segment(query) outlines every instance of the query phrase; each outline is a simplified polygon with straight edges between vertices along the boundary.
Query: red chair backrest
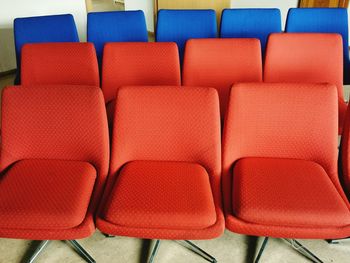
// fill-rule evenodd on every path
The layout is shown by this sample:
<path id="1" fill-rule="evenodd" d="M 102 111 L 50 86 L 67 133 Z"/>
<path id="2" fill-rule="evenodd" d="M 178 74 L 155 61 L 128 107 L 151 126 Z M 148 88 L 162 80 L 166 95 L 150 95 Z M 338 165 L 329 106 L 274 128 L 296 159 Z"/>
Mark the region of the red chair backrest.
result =
<path id="1" fill-rule="evenodd" d="M 341 35 L 335 34 L 305 33 L 276 33 L 270 35 L 267 47 L 264 74 L 264 82 L 275 82 L 279 83 L 283 82 L 298 83 L 329 83 L 337 86 L 339 101 L 339 127 L 341 131 L 345 113 L 347 107 L 344 101 L 343 88 L 343 48 Z"/>
<path id="2" fill-rule="evenodd" d="M 223 119 L 225 113 L 229 95 L 229 91 L 233 84 L 237 82 L 258 82 L 262 81 L 262 65 L 260 41 L 257 39 L 194 39 L 187 41 L 186 45 L 183 69 L 183 85 L 188 86 L 196 86 L 213 87 L 217 89 L 219 94 L 220 100 L 221 115 Z"/>
<path id="3" fill-rule="evenodd" d="M 101 89 L 88 86 L 65 86 L 61 86 L 19 87 L 8 87 L 4 89 L 2 97 L 2 141 L 0 157 L 0 173 L 17 161 L 28 159 L 72 160 L 89 162 L 97 169 L 97 181 L 95 185 L 95 192 L 97 197 L 102 191 L 103 183 L 107 175 L 109 163 L 109 139 L 105 106 Z M 98 200 L 94 199 L 95 205 Z"/>
<path id="4" fill-rule="evenodd" d="M 343 70 L 342 39 L 340 35 L 334 34 L 296 33 L 275 33 L 270 35 L 267 48 L 264 72 L 264 81 L 269 82 L 289 82 L 312 83 L 330 83 L 336 85 L 338 89 L 339 96 L 343 99 Z"/>
<path id="5" fill-rule="evenodd" d="M 201 165 L 207 169 L 208 173 L 216 176 L 220 176 L 221 158 L 220 124 L 218 98 L 216 90 L 208 88 L 194 88 L 184 89 L 180 87 L 146 87 L 139 87 L 123 88 L 119 91 L 116 104 L 115 119 L 112 140 L 112 156 L 110 168 L 110 174 L 114 175 L 125 163 L 136 160 L 175 161 L 193 162 Z"/>
<path id="6" fill-rule="evenodd" d="M 223 185 L 226 211 L 230 211 L 232 179 L 232 166 L 237 160 L 247 157 L 282 158 L 286 158 L 313 161 L 323 167 L 334 183 L 339 185 L 337 169 L 337 142 L 337 119 L 338 115 L 337 106 L 337 91 L 334 85 L 326 84 L 291 84 L 269 83 L 258 83 L 256 84 L 237 84 L 232 87 L 223 136 Z"/>
<path id="7" fill-rule="evenodd" d="M 107 43 L 104 48 L 102 72 L 102 88 L 105 98 L 106 104 L 116 98 L 117 90 L 123 86 L 136 86 L 159 85 L 172 85 L 177 86 L 181 84 L 180 68 L 178 50 L 175 43 L 149 43 L 137 42 L 121 43 Z"/>
<path id="8" fill-rule="evenodd" d="M 2 131 L 1 167 L 5 168 L 16 161 L 26 159 L 45 159 L 78 160 L 90 162 L 104 173 L 106 173 L 108 146 L 108 132 L 102 94 L 99 89 L 83 86 L 46 86 L 27 88 L 8 87 L 3 91 L 2 104 Z"/>
<path id="9" fill-rule="evenodd" d="M 95 49 L 92 43 L 38 43 L 34 44 L 25 44 L 22 49 L 21 70 L 21 84 L 25 86 L 28 85 L 73 85 L 96 86 L 100 86 L 99 79 L 99 72 Z"/>

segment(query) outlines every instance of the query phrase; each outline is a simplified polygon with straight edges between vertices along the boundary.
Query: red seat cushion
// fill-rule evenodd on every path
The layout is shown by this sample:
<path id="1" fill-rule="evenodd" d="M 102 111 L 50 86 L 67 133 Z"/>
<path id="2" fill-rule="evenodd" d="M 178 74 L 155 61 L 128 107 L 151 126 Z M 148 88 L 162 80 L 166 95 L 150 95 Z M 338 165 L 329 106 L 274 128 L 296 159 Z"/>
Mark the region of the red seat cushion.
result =
<path id="1" fill-rule="evenodd" d="M 24 160 L 16 163 L 0 178 L 0 228 L 25 229 L 42 229 L 51 230 L 72 228 L 80 225 L 85 218 L 96 178 L 96 170 L 92 165 L 86 162 L 74 161 L 42 160 Z"/>
<path id="2" fill-rule="evenodd" d="M 132 227 L 147 228 L 180 229 L 203 229 L 216 223 L 216 213 L 208 174 L 202 166 L 193 163 L 175 162 L 134 161 L 127 164 L 121 171 L 109 199 L 105 213 L 105 219 L 114 224 Z"/>
<path id="3" fill-rule="evenodd" d="M 350 224 L 350 213 L 345 201 L 341 196 L 325 171 L 319 164 L 309 161 L 290 159 L 264 158 L 242 158 L 235 164 L 233 172 L 233 189 L 232 204 L 233 214 L 241 220 L 252 223 L 270 225 L 312 227 L 317 227 L 344 226 Z"/>

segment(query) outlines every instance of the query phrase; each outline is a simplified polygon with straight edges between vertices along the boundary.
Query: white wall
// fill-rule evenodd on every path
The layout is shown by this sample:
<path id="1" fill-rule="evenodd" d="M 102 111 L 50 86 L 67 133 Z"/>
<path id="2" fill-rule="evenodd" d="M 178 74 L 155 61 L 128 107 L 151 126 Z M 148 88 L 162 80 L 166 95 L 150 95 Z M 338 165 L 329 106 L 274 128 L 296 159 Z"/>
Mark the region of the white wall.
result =
<path id="1" fill-rule="evenodd" d="M 153 32 L 154 32 L 154 1 L 152 0 L 124 0 L 125 6 L 125 10 L 143 10 L 145 14 L 147 26 L 148 31 Z"/>
<path id="2" fill-rule="evenodd" d="M 231 7 L 234 8 L 278 8 L 281 10 L 282 20 L 282 29 L 284 29 L 287 13 L 289 8 L 296 7 L 298 6 L 299 1 L 297 0 L 245 0 L 232 0 L 231 3 Z"/>
<path id="3" fill-rule="evenodd" d="M 231 0 L 231 7 L 236 8 L 255 8 L 253 7 L 260 8 L 277 8 L 281 9 L 283 28 L 285 23 L 286 16 L 289 8 L 293 7 L 297 7 L 299 0 L 241 0 Z M 153 32 L 154 28 L 153 5 L 154 0 L 125 0 L 125 6 L 126 10 L 143 10 L 145 13 L 147 25 L 149 31 Z"/>
<path id="4" fill-rule="evenodd" d="M 62 14 L 70 13 L 74 15 L 75 21 L 77 25 L 81 41 L 86 41 L 86 7 L 85 0 L 59 0 L 55 1 L 51 0 L 34 0 L 30 1 L 26 0 L 0 0 L 0 72 L 11 70 L 16 68 L 13 34 L 13 22 L 14 18 L 18 17 L 37 16 L 41 15 Z"/>

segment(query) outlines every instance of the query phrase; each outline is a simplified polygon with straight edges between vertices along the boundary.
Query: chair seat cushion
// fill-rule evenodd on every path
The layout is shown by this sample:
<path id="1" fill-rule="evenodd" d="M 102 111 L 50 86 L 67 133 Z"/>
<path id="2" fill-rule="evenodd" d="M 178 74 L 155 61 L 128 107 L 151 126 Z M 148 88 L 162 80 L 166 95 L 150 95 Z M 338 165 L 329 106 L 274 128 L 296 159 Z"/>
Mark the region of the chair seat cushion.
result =
<path id="1" fill-rule="evenodd" d="M 126 164 L 120 173 L 117 179 L 113 190 L 110 195 L 108 205 L 105 211 L 105 219 L 114 224 L 130 227 L 172 229 L 203 229 L 216 223 L 216 213 L 208 174 L 202 166 L 193 163 L 175 162 L 135 161 Z"/>
<path id="2" fill-rule="evenodd" d="M 233 214 L 240 219 L 247 222 L 259 224 L 302 227 L 320 227 L 343 226 L 350 224 L 350 213 L 346 202 L 339 193 L 324 169 L 319 164 L 309 161 L 289 159 L 261 158 L 244 158 L 236 162 L 233 172 L 233 197 L 232 195 Z"/>
<path id="3" fill-rule="evenodd" d="M 0 178 L 0 228 L 23 229 L 43 229 L 52 230 L 73 228 L 81 224 L 84 219 L 87 212 L 96 177 L 96 170 L 92 165 L 86 162 L 72 161 L 46 160 L 24 160 L 16 163 L 3 175 Z"/>

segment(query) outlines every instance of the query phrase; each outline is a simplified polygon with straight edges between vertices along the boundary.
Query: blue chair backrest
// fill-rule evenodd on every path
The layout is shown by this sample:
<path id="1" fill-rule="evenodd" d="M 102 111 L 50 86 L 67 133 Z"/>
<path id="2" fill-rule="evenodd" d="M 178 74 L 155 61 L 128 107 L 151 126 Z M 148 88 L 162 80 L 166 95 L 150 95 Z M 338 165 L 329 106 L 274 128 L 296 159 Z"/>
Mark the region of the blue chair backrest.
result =
<path id="1" fill-rule="evenodd" d="M 77 30 L 73 16 L 70 14 L 63 14 L 65 15 L 60 15 L 40 16 L 36 17 L 16 18 L 14 21 L 14 29 L 15 45 L 17 64 L 17 75 L 16 84 L 20 83 L 19 76 L 21 60 L 21 54 L 22 46 L 27 43 L 61 42 L 79 42 L 79 39 Z"/>
<path id="2" fill-rule="evenodd" d="M 342 35 L 343 41 L 344 65 L 344 80 L 346 84 L 350 84 L 350 65 L 349 54 L 348 31 L 348 16 L 347 9 L 343 8 L 291 8 L 288 13 L 286 27 L 286 32 L 325 33 L 337 33 Z"/>
<path id="3" fill-rule="evenodd" d="M 101 12 L 88 13 L 87 32 L 87 40 L 95 45 L 97 55 L 99 63 L 101 64 L 102 60 L 104 44 L 108 42 L 148 42 L 148 35 L 145 18 L 143 11 L 137 10 L 139 11 L 123 11 Z"/>
<path id="4" fill-rule="evenodd" d="M 263 57 L 265 53 L 268 36 L 272 33 L 278 33 L 282 31 L 281 20 L 281 15 L 280 10 L 275 8 L 271 9 L 266 9 L 262 8 L 256 9 L 250 8 L 252 9 L 225 9 L 222 14 L 221 23 L 221 27 L 220 38 L 256 38 L 260 39 Z"/>
<path id="5" fill-rule="evenodd" d="M 158 13 L 156 33 L 156 42 L 176 42 L 179 48 L 180 60 L 183 61 L 183 57 L 185 45 L 187 40 L 194 38 L 217 38 L 217 27 L 216 14 L 214 10 L 159 10 Z"/>

